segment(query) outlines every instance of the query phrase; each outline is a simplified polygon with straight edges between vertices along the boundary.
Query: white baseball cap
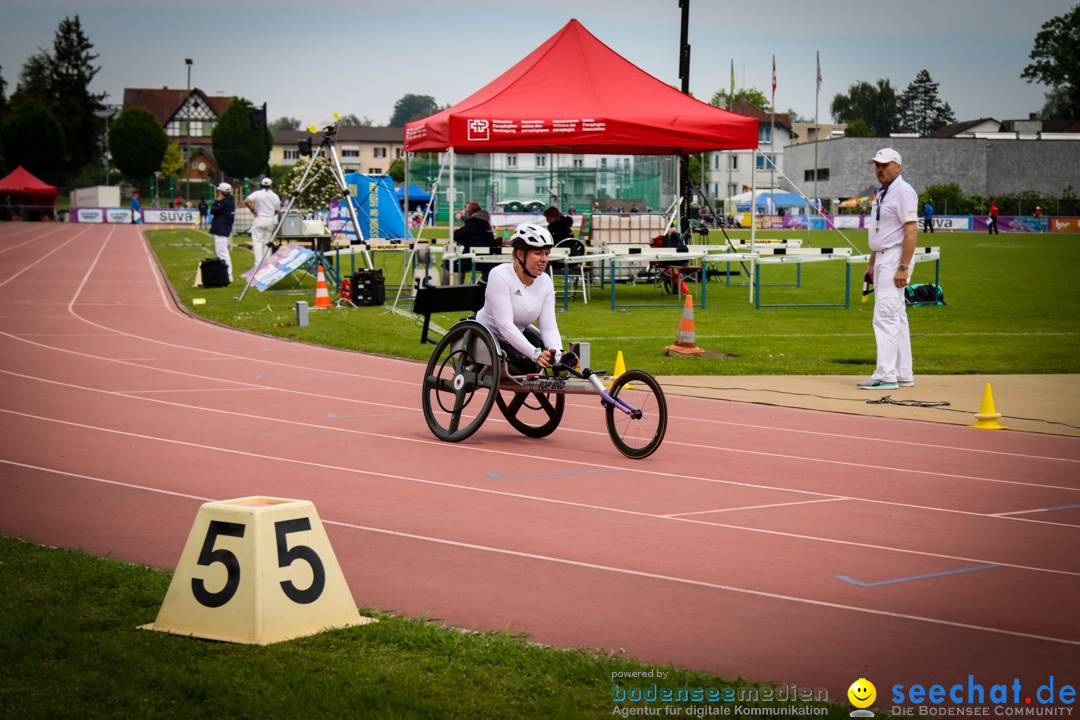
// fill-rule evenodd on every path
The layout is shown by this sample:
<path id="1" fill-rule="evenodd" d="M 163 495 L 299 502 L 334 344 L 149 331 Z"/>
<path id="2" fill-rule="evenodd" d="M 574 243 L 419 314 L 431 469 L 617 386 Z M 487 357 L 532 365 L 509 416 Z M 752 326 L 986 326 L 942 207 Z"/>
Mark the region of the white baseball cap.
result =
<path id="1" fill-rule="evenodd" d="M 264 177 L 261 181 L 261 186 L 265 187 L 269 187 L 272 185 L 272 181 L 269 177 Z"/>
<path id="2" fill-rule="evenodd" d="M 228 183 L 222 182 L 217 186 L 217 190 L 222 193 L 227 194 L 231 194 L 232 188 Z"/>
<path id="3" fill-rule="evenodd" d="M 886 148 L 878 151 L 875 156 L 868 160 L 868 164 L 880 163 L 883 164 L 894 162 L 898 165 L 902 165 L 900 153 L 890 148 Z"/>

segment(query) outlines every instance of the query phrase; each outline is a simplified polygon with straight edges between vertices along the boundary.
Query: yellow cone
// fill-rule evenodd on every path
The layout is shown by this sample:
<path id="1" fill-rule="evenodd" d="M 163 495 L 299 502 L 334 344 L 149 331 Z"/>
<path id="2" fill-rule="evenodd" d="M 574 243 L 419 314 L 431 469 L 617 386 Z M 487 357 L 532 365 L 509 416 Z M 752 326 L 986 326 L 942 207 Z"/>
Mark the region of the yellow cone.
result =
<path id="1" fill-rule="evenodd" d="M 1007 429 L 1007 426 L 1003 426 L 998 423 L 998 419 L 1001 418 L 1001 414 L 996 412 L 992 393 L 991 384 L 987 383 L 985 387 L 983 398 L 979 413 L 975 415 L 976 420 L 976 424 L 968 427 L 979 429 L 995 430 L 1002 429 Z"/>
<path id="2" fill-rule="evenodd" d="M 618 351 L 614 371 L 607 386 L 610 389 L 616 379 L 626 372 L 627 370 L 624 358 L 622 351 Z M 627 385 L 626 388 L 631 389 L 636 389 L 631 385 Z"/>

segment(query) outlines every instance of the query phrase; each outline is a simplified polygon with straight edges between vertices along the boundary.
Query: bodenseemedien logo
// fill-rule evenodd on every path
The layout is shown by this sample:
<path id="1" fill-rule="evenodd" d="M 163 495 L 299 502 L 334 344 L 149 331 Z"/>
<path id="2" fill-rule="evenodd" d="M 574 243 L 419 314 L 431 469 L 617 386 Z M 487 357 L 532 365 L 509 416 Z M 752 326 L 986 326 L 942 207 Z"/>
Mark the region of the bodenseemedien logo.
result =
<path id="1" fill-rule="evenodd" d="M 847 694 L 850 703 L 858 709 L 850 713 L 851 717 L 861 718 L 870 717 L 874 717 L 874 713 L 867 710 L 875 701 L 877 696 L 875 686 L 868 680 L 864 678 L 860 678 L 849 686 Z"/>

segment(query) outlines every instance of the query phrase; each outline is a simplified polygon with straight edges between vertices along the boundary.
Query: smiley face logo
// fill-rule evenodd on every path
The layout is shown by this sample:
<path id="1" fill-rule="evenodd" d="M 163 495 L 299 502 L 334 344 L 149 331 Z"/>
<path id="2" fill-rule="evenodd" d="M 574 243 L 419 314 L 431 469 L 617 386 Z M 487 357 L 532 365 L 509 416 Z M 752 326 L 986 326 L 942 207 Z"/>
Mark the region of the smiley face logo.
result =
<path id="1" fill-rule="evenodd" d="M 858 708 L 863 709 L 872 705 L 876 699 L 876 688 L 872 683 L 864 678 L 860 678 L 849 687 L 847 692 L 848 698 L 852 705 Z"/>

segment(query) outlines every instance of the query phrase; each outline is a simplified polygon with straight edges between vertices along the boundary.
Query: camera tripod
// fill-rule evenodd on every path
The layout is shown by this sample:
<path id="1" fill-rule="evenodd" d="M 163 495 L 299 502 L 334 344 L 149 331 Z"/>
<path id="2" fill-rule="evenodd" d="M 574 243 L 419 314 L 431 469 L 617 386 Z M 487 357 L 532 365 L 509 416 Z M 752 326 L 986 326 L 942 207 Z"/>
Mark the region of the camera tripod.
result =
<path id="1" fill-rule="evenodd" d="M 335 147 L 335 139 L 337 132 L 336 124 L 327 122 L 322 129 L 323 138 L 316 150 L 312 153 L 310 138 L 301 142 L 300 154 L 312 157 L 298 183 L 296 191 L 292 194 L 280 217 L 271 237 L 271 246 L 279 236 L 285 221 L 298 198 L 316 179 L 322 170 L 312 173 L 317 158 L 324 154 L 331 160 L 329 169 L 343 196 L 356 237 L 363 244 L 364 238 L 350 191 L 346 182 Z M 322 265 L 335 285 L 340 284 L 337 272 L 318 246 L 318 242 L 312 242 L 314 255 L 304 266 L 306 271 L 310 273 Z M 263 255 L 262 260 L 251 276 L 238 300 L 243 300 L 245 294 L 254 281 L 257 274 L 272 254 L 268 252 Z M 371 269 L 373 263 L 365 246 L 361 253 L 366 266 Z M 311 126 L 307 129 L 313 135 L 317 132 L 316 126 Z"/>

